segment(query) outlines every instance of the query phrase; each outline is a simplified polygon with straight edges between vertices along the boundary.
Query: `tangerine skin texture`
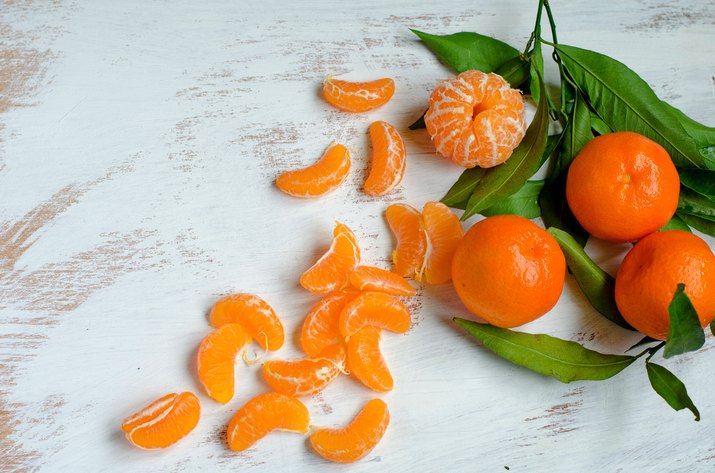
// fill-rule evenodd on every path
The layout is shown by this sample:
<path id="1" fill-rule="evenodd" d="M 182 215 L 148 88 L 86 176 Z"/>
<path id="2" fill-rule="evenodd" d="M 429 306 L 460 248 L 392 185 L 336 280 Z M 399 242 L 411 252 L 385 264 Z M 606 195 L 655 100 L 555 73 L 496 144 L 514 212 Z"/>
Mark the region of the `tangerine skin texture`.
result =
<path id="1" fill-rule="evenodd" d="M 685 292 L 693 303 L 703 328 L 715 318 L 715 256 L 705 241 L 689 232 L 674 230 L 650 234 L 634 246 L 625 257 L 616 276 L 615 294 L 617 306 L 625 319 L 640 332 L 655 339 L 664 340 L 668 337 L 669 322 L 668 307 L 679 283 L 685 284 Z"/>
<path id="2" fill-rule="evenodd" d="M 469 311 L 491 324 L 503 328 L 517 327 L 534 320 L 549 311 L 557 303 L 563 288 L 566 268 L 565 259 L 557 242 L 544 230 L 529 220 L 515 215 L 502 215 L 487 218 L 473 225 L 467 232 L 458 246 L 452 264 L 452 277 L 454 286 L 460 298 Z"/>
<path id="3" fill-rule="evenodd" d="M 572 162 L 567 176 L 566 195 L 570 207 L 578 221 L 591 235 L 604 240 L 615 242 L 636 241 L 664 226 L 673 216 L 677 208 L 680 185 L 678 173 L 667 151 L 657 143 L 639 134 L 630 132 L 617 132 L 600 136 L 590 141 Z"/>

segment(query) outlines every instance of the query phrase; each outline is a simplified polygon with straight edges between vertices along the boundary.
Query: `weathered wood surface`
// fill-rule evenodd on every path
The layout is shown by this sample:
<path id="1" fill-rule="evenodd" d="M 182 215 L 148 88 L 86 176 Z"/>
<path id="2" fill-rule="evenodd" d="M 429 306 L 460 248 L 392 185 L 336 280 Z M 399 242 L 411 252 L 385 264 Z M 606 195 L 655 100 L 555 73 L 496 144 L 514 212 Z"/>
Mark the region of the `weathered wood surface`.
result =
<path id="1" fill-rule="evenodd" d="M 405 127 L 423 111 L 432 86 L 450 75 L 406 28 L 443 33 L 474 29 L 522 46 L 532 28 L 535 1 L 376 2 L 341 4 L 337 2 L 45 1 L 4 1 L 0 6 L 0 470 L 18 472 L 339 471 L 346 467 L 328 464 L 310 452 L 303 438 L 286 432 L 270 436 L 245 454 L 230 453 L 221 439 L 230 416 L 247 399 L 264 389 L 257 366 L 239 368 L 237 397 L 225 408 L 202 396 L 203 416 L 194 434 L 167 451 L 145 453 L 130 446 L 118 431 L 122 418 L 167 391 L 198 390 L 192 361 L 197 343 L 208 331 L 206 312 L 217 296 L 234 291 L 258 292 L 274 305 L 292 335 L 316 298 L 297 287 L 297 277 L 327 245 L 335 218 L 356 230 L 367 262 L 387 266 L 392 241 L 381 215 L 387 202 L 404 201 L 418 206 L 441 197 L 460 170 L 435 156 L 424 132 L 408 132 Z M 563 385 L 507 364 L 474 344 L 448 322 L 452 315 L 466 315 L 450 287 L 425 287 L 411 303 L 415 323 L 407 336 L 386 335 L 383 346 L 397 384 L 386 397 L 393 419 L 385 439 L 375 451 L 349 471 L 521 471 L 712 471 L 715 466 L 715 399 L 712 395 L 713 337 L 700 352 L 664 363 L 684 380 L 704 419 L 696 424 L 688 412 L 674 413 L 650 388 L 642 366 L 634 366 L 608 382 Z M 702 121 L 715 124 L 715 1 L 668 2 L 663 0 L 600 2 L 554 1 L 561 41 L 601 51 L 630 64 L 664 97 Z M 277 172 L 314 161 L 332 139 L 349 145 L 355 158 L 350 180 L 332 195 L 317 202 L 297 201 L 281 194 L 271 184 Z M 560 303 L 550 314 L 524 328 L 583 342 L 590 347 L 618 352 L 638 339 L 594 315 L 570 279 Z M 373 120 L 384 119 L 403 129 L 410 157 L 404 184 L 390 198 L 370 199 L 359 191 L 367 161 L 367 125 Z M 345 74 L 349 78 L 394 77 L 398 92 L 387 107 L 361 116 L 334 111 L 319 98 L 319 85 L 326 74 Z M 372 394 L 345 377 L 307 402 L 315 425 L 343 425 Z M 590 246 L 600 262 L 613 270 L 627 247 Z M 297 345 L 290 336 L 281 356 L 297 356 Z"/>

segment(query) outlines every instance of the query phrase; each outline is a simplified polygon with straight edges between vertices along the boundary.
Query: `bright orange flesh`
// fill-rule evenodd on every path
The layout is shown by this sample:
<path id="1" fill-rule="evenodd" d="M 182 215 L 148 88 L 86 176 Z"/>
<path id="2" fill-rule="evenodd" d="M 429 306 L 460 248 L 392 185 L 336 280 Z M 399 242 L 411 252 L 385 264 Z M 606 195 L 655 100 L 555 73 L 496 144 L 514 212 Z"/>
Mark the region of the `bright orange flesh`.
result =
<path id="1" fill-rule="evenodd" d="M 485 168 L 496 166 L 507 160 L 523 138 L 526 128 L 523 101 L 519 91 L 511 88 L 506 80 L 496 74 L 470 70 L 459 74 L 455 79 L 443 82 L 435 89 L 430 98 L 430 106 L 424 117 L 426 127 L 439 153 L 466 168 L 478 166 Z"/>
<path id="2" fill-rule="evenodd" d="M 380 351 L 379 343 L 380 341 L 380 329 L 372 326 L 368 326 L 361 329 L 351 336 L 347 343 L 347 358 L 349 373 L 354 376 L 370 389 L 380 392 L 386 392 L 392 390 L 394 383 L 386 363 Z"/>
<path id="3" fill-rule="evenodd" d="M 199 379 L 209 396 L 216 401 L 224 404 L 229 402 L 234 396 L 234 370 L 236 357 L 251 341 L 251 337 L 241 325 L 234 323 L 229 323 L 219 327 L 203 339 L 199 347 L 197 357 L 197 367 Z"/>
<path id="4" fill-rule="evenodd" d="M 329 294 L 319 301 L 316 305 L 312 307 L 303 324 L 301 331 L 300 341 L 303 351 L 310 356 L 317 356 L 327 347 L 331 345 L 343 342 L 343 338 L 340 332 L 339 325 L 340 314 L 347 303 L 359 294 L 354 291 L 340 291 L 335 293 Z"/>
<path id="5" fill-rule="evenodd" d="M 685 292 L 691 300 L 703 328 L 715 318 L 715 256 L 705 241 L 689 232 L 673 230 L 654 233 L 645 237 L 634 246 L 625 257 L 617 273 L 615 288 L 616 303 L 623 317 L 635 328 L 642 333 L 652 338 L 663 340 L 667 338 L 670 322 L 668 307 L 679 283 L 685 284 Z"/>
<path id="6" fill-rule="evenodd" d="M 364 291 L 376 291 L 394 295 L 405 296 L 411 296 L 415 294 L 415 289 L 403 278 L 397 274 L 380 268 L 369 266 L 358 266 L 354 272 L 350 275 L 350 284 L 357 289 Z"/>
<path id="7" fill-rule="evenodd" d="M 570 208 L 581 225 L 593 236 L 612 242 L 628 242 L 640 239 L 664 226 L 672 217 L 677 208 L 680 189 L 679 175 L 667 151 L 658 144 L 642 135 L 630 132 L 618 132 L 602 135 L 588 142 L 574 160 L 569 168 L 566 187 L 566 197 Z"/>
<path id="8" fill-rule="evenodd" d="M 470 228 L 459 243 L 452 262 L 452 280 L 457 293 L 467 309 L 490 324 L 505 328 L 520 326 L 537 318 L 549 311 L 557 302 L 563 289 L 566 268 L 564 256 L 557 242 L 546 231 L 526 218 L 514 215 L 499 215 L 479 221 Z"/>
<path id="9" fill-rule="evenodd" d="M 345 371 L 346 357 L 346 350 L 342 343 L 326 347 L 317 357 L 294 360 L 272 360 L 264 363 L 263 368 L 264 379 L 274 391 L 291 396 L 310 396 L 321 391 L 343 371 Z"/>
<path id="10" fill-rule="evenodd" d="M 319 197 L 337 188 L 345 179 L 349 172 L 351 164 L 349 150 L 341 144 L 334 144 L 329 147 L 318 162 L 304 169 L 285 172 L 276 179 L 276 185 L 282 191 L 292 196 L 302 198 L 310 198 Z"/>
<path id="11" fill-rule="evenodd" d="M 300 279 L 300 284 L 309 291 L 315 293 L 326 293 L 346 288 L 350 275 L 359 264 L 360 256 L 360 250 L 354 234 L 346 225 L 338 223 L 334 229 L 332 242 L 329 249 L 313 266 L 303 273 Z"/>
<path id="12" fill-rule="evenodd" d="M 424 272 L 424 278 L 427 283 L 434 284 L 440 284 L 448 282 L 451 278 L 451 270 L 452 260 L 458 244 L 465 233 L 456 215 L 445 205 L 439 202 L 427 202 L 423 210 L 423 219 L 429 245 Z"/>
<path id="13" fill-rule="evenodd" d="M 384 121 L 372 122 L 369 128 L 369 132 L 372 146 L 372 154 L 370 171 L 364 185 L 365 193 L 372 196 L 381 196 L 389 193 L 402 181 L 406 164 L 406 150 L 402 139 L 395 127 Z"/>
<path id="14" fill-rule="evenodd" d="M 427 238 L 422 217 L 419 211 L 406 204 L 392 204 L 386 210 L 385 217 L 390 228 L 396 239 L 396 246 L 392 253 L 392 257 L 394 265 L 393 271 L 402 277 L 413 277 L 419 281 L 423 274 L 428 247 Z"/>
<path id="15" fill-rule="evenodd" d="M 215 327 L 231 323 L 239 323 L 257 343 L 265 350 L 276 351 L 284 344 L 284 331 L 282 323 L 271 306 L 260 297 L 252 294 L 240 293 L 222 298 L 214 304 L 210 314 L 210 324 Z"/>
<path id="16" fill-rule="evenodd" d="M 386 404 L 380 398 L 369 401 L 351 422 L 345 428 L 315 430 L 310 436 L 310 442 L 315 451 L 322 457 L 333 462 L 348 463 L 358 461 L 372 451 L 382 438 L 387 428 L 390 418 L 389 411 Z"/>
<path id="17" fill-rule="evenodd" d="M 300 433 L 305 433 L 309 430 L 310 418 L 307 408 L 297 399 L 279 393 L 269 392 L 257 396 L 249 401 L 237 411 L 229 423 L 227 431 L 227 442 L 232 451 L 244 451 L 273 430 L 282 430 Z"/>
<path id="18" fill-rule="evenodd" d="M 364 292 L 346 304 L 340 315 L 340 331 L 345 338 L 349 337 L 365 326 L 373 326 L 386 329 L 398 333 L 404 333 L 409 329 L 411 321 L 409 311 L 405 305 L 395 298 L 387 294 L 379 292 Z"/>
<path id="19" fill-rule="evenodd" d="M 363 112 L 373 110 L 387 103 L 392 97 L 394 93 L 395 87 L 394 81 L 390 77 L 368 82 L 351 82 L 332 78 L 328 78 L 323 85 L 323 93 L 326 101 L 338 109 L 349 112 Z"/>
<path id="20" fill-rule="evenodd" d="M 179 394 L 173 393 L 164 396 L 138 412 L 125 419 L 122 425 L 122 430 L 129 442 L 138 447 L 146 449 L 163 448 L 175 443 L 193 430 L 199 421 L 200 413 L 200 404 L 198 399 L 192 392 L 184 392 Z"/>

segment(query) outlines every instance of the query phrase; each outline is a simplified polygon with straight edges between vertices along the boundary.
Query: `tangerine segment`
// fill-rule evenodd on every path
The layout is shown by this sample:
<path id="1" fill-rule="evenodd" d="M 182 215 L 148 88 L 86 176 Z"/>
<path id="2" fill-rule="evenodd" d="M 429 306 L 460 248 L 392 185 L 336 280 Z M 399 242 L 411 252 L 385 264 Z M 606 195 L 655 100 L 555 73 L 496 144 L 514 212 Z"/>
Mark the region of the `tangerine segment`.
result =
<path id="1" fill-rule="evenodd" d="M 404 333 L 409 329 L 411 320 L 409 310 L 402 302 L 387 294 L 379 292 L 364 292 L 351 301 L 347 303 L 340 315 L 340 331 L 345 338 L 349 337 L 365 326 L 374 326 L 398 333 Z"/>
<path id="2" fill-rule="evenodd" d="M 345 370 L 346 356 L 345 346 L 341 343 L 327 347 L 316 358 L 307 358 L 296 360 L 272 360 L 263 364 L 263 374 L 267 383 L 274 391 L 291 396 L 310 396 L 321 391 L 340 374 L 340 372 Z"/>
<path id="3" fill-rule="evenodd" d="M 403 277 L 413 277 L 419 281 L 424 270 L 428 244 L 422 216 L 419 211 L 406 204 L 391 204 L 386 210 L 385 216 L 388 224 L 396 240 L 396 246 L 392 253 L 394 272 Z"/>
<path id="4" fill-rule="evenodd" d="M 303 273 L 300 279 L 300 284 L 309 291 L 315 293 L 326 293 L 345 288 L 348 283 L 349 277 L 359 263 L 360 257 L 360 250 L 354 233 L 344 224 L 337 223 L 333 233 L 333 239 L 329 249 L 313 266 Z"/>
<path id="5" fill-rule="evenodd" d="M 451 278 L 451 272 L 452 260 L 457 247 L 464 234 L 464 231 L 456 215 L 445 205 L 440 202 L 427 202 L 423 209 L 423 218 L 429 244 L 424 273 L 425 281 L 432 284 L 440 284 L 448 282 Z"/>
<path id="6" fill-rule="evenodd" d="M 380 329 L 372 326 L 367 326 L 356 332 L 347 342 L 347 359 L 349 372 L 353 375 L 366 386 L 371 389 L 380 392 L 386 392 L 392 390 L 394 383 L 386 363 L 380 351 L 379 345 L 380 339 Z"/>
<path id="7" fill-rule="evenodd" d="M 330 345 L 343 342 L 343 338 L 340 332 L 339 325 L 340 313 L 347 303 L 359 294 L 353 291 L 340 291 L 326 296 L 313 306 L 306 317 L 301 330 L 300 341 L 303 351 L 310 356 L 317 356 L 324 349 Z"/>
<path id="8" fill-rule="evenodd" d="M 256 396 L 239 409 L 230 422 L 227 429 L 227 439 L 229 447 L 234 451 L 244 451 L 273 430 L 281 430 L 302 433 L 306 433 L 309 428 L 310 419 L 308 410 L 299 400 L 279 393 L 270 392 Z"/>
<path id="9" fill-rule="evenodd" d="M 350 463 L 359 460 L 367 455 L 379 443 L 387 428 L 390 418 L 389 411 L 385 402 L 380 399 L 370 400 L 351 422 L 345 428 L 329 429 L 319 429 L 312 432 L 309 438 L 312 446 L 319 455 L 328 460 L 341 463 Z"/>
<path id="10" fill-rule="evenodd" d="M 282 191 L 292 196 L 302 198 L 312 198 L 321 196 L 337 188 L 346 178 L 350 169 L 351 163 L 349 151 L 344 145 L 334 144 L 329 147 L 318 162 L 304 169 L 284 172 L 276 180 L 277 187 Z"/>
<path id="11" fill-rule="evenodd" d="M 230 401 L 234 394 L 234 374 L 235 358 L 251 341 L 251 337 L 241 325 L 236 323 L 229 323 L 219 327 L 203 339 L 198 349 L 197 362 L 198 376 L 208 395 L 213 399 L 224 404 Z"/>
<path id="12" fill-rule="evenodd" d="M 222 298 L 215 303 L 210 314 L 210 324 L 215 327 L 231 323 L 239 323 L 257 343 L 265 350 L 278 350 L 284 343 L 284 331 L 282 323 L 271 306 L 264 300 L 255 294 L 239 293 Z"/>
<path id="13" fill-rule="evenodd" d="M 198 398 L 191 392 L 171 393 L 155 401 L 146 407 L 124 420 L 122 430 L 129 442 L 138 447 L 146 449 L 163 448 L 173 444 L 191 432 L 197 425 L 200 415 L 200 404 Z"/>
<path id="14" fill-rule="evenodd" d="M 519 91 L 511 88 L 506 80 L 496 74 L 470 70 L 459 74 L 455 79 L 443 82 L 435 89 L 430 98 L 430 106 L 425 115 L 425 124 L 438 152 L 458 164 L 468 168 L 478 166 L 486 168 L 495 166 L 505 161 L 522 140 L 526 130 L 523 101 Z"/>
<path id="15" fill-rule="evenodd" d="M 406 151 L 402 138 L 395 127 L 385 121 L 377 121 L 370 124 L 369 131 L 372 147 L 371 169 L 364 185 L 365 193 L 372 196 L 382 196 L 392 191 L 402 180 L 406 164 Z"/>
<path id="16" fill-rule="evenodd" d="M 330 104 L 339 109 L 349 112 L 363 112 L 373 110 L 387 103 L 392 98 L 395 88 L 394 80 L 386 78 L 368 82 L 351 82 L 343 80 L 328 78 L 323 85 L 323 93 L 325 98 Z"/>
<path id="17" fill-rule="evenodd" d="M 356 270 L 350 275 L 350 284 L 361 291 L 377 291 L 400 296 L 411 296 L 415 294 L 415 289 L 403 278 L 399 275 L 393 272 L 379 268 L 370 266 L 358 266 Z"/>

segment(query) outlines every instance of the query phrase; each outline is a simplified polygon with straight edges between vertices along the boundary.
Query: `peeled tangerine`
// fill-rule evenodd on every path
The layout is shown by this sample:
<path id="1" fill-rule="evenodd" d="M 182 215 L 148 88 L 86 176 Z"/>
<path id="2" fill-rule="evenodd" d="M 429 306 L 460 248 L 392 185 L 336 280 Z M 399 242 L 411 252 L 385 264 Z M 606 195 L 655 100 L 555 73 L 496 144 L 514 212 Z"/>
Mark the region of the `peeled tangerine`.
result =
<path id="1" fill-rule="evenodd" d="M 326 293 L 346 288 L 350 275 L 358 265 L 360 260 L 360 250 L 354 233 L 344 224 L 337 223 L 333 232 L 333 239 L 329 250 L 312 266 L 301 275 L 300 283 L 304 288 L 313 293 Z"/>
<path id="2" fill-rule="evenodd" d="M 424 271 L 425 261 L 428 245 L 423 219 L 419 211 L 406 204 L 391 204 L 386 210 L 385 217 L 390 228 L 396 239 L 396 246 L 392 253 L 395 274 L 405 277 L 413 277 L 420 282 Z"/>
<path id="3" fill-rule="evenodd" d="M 227 429 L 227 442 L 232 451 L 244 451 L 273 430 L 281 430 L 302 433 L 306 433 L 309 429 L 310 419 L 308 410 L 299 400 L 279 393 L 270 392 L 256 396 L 239 409 L 230 422 Z"/>
<path id="4" fill-rule="evenodd" d="M 305 319 L 301 330 L 300 341 L 303 351 L 310 356 L 317 356 L 327 347 L 334 344 L 343 343 L 343 338 L 339 328 L 340 313 L 347 303 L 356 297 L 359 293 L 355 291 L 340 291 L 326 295 L 312 307 Z"/>
<path id="5" fill-rule="evenodd" d="M 365 326 L 373 326 L 386 329 L 398 333 L 404 333 L 409 329 L 411 321 L 409 310 L 402 302 L 387 294 L 379 292 L 364 292 L 346 304 L 341 313 L 339 323 L 340 331 L 345 338 L 350 337 Z"/>
<path id="6" fill-rule="evenodd" d="M 394 383 L 386 363 L 380 351 L 379 345 L 380 339 L 380 329 L 373 326 L 366 326 L 351 336 L 347 343 L 347 354 L 348 368 L 350 373 L 370 389 L 380 392 L 390 391 L 393 387 Z"/>
<path id="7" fill-rule="evenodd" d="M 372 451 L 382 438 L 387 428 L 390 418 L 389 411 L 385 402 L 380 399 L 370 400 L 351 422 L 345 428 L 326 429 L 319 429 L 312 432 L 309 439 L 312 446 L 319 455 L 328 460 L 341 463 L 351 463 L 359 460 Z"/>
<path id="8" fill-rule="evenodd" d="M 159 399 L 143 409 L 124 420 L 122 430 L 129 442 L 138 447 L 146 449 L 163 448 L 173 444 L 191 432 L 197 424 L 200 416 L 200 404 L 198 398 L 191 392 L 171 393 Z"/>
<path id="9" fill-rule="evenodd" d="M 276 351 L 284 344 L 284 330 L 280 320 L 271 306 L 259 296 L 243 293 L 238 293 L 230 295 L 219 300 L 214 305 L 210 314 L 210 322 L 212 326 L 217 327 L 230 323 L 239 323 L 253 339 L 265 350 Z"/>
<path id="10" fill-rule="evenodd" d="M 292 396 L 309 396 L 321 391 L 345 369 L 346 355 L 345 347 L 340 343 L 326 348 L 317 356 L 313 358 L 305 358 L 297 360 L 275 360 L 267 361 L 263 366 L 263 375 L 268 385 L 277 392 Z"/>
<path id="11" fill-rule="evenodd" d="M 372 146 L 372 153 L 370 171 L 364 185 L 365 193 L 372 196 L 383 196 L 392 191 L 402 181 L 406 165 L 406 150 L 402 139 L 395 127 L 384 121 L 372 122 L 369 128 L 369 132 Z"/>
<path id="12" fill-rule="evenodd" d="M 337 188 L 345 179 L 349 172 L 351 164 L 349 151 L 344 145 L 334 144 L 329 147 L 318 162 L 303 169 L 285 172 L 276 178 L 276 185 L 281 191 L 295 197 L 304 198 L 312 198 L 321 196 Z"/>
<path id="13" fill-rule="evenodd" d="M 250 335 L 244 330 L 240 324 L 228 323 L 217 328 L 202 341 L 199 347 L 197 357 L 197 368 L 199 379 L 209 396 L 218 402 L 226 404 L 234 397 L 234 370 L 236 357 L 251 341 Z"/>
<path id="14" fill-rule="evenodd" d="M 389 78 L 385 78 L 367 82 L 353 82 L 336 79 L 330 77 L 323 83 L 323 93 L 326 101 L 338 109 L 349 112 L 366 112 L 377 108 L 388 102 L 394 94 L 395 86 L 394 81 Z"/>
<path id="15" fill-rule="evenodd" d="M 411 296 L 415 294 L 415 290 L 404 278 L 397 274 L 390 271 L 375 267 L 367 266 L 358 266 L 354 272 L 350 275 L 350 284 L 357 289 L 364 291 L 375 291 L 384 292 L 388 294 L 403 296 Z"/>

